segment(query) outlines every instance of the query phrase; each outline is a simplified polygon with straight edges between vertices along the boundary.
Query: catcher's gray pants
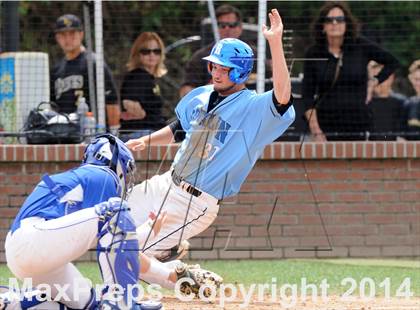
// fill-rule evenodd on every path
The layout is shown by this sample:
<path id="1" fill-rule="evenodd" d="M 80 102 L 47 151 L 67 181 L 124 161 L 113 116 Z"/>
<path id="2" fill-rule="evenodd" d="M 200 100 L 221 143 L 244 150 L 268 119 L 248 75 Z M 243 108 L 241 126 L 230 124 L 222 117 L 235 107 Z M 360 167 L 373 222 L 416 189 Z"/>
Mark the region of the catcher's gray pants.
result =
<path id="1" fill-rule="evenodd" d="M 151 211 L 157 215 L 159 211 L 167 211 L 167 220 L 156 237 L 152 232 L 147 240 L 139 240 L 140 248 L 144 248 L 146 255 L 158 255 L 162 250 L 166 250 L 178 245 L 181 240 L 186 240 L 202 232 L 210 226 L 217 216 L 219 208 L 218 199 L 208 194 L 203 193 L 198 197 L 192 195 L 173 183 L 170 171 L 161 175 L 157 175 L 135 186 L 128 199 L 128 202 L 137 227 L 146 222 Z"/>

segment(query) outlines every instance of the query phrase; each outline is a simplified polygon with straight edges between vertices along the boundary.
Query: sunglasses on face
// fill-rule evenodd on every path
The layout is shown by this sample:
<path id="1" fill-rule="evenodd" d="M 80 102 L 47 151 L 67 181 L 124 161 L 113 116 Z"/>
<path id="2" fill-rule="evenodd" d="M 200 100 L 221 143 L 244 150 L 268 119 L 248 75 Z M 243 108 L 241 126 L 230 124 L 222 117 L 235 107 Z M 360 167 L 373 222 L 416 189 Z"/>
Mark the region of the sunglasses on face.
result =
<path id="1" fill-rule="evenodd" d="M 140 49 L 139 52 L 142 55 L 151 55 L 149 54 L 154 53 L 156 55 L 161 55 L 162 50 L 160 49 Z"/>
<path id="2" fill-rule="evenodd" d="M 239 26 L 241 24 L 238 22 L 218 22 L 218 28 L 222 29 L 229 28 L 234 28 Z"/>
<path id="3" fill-rule="evenodd" d="M 338 23 L 344 23 L 346 20 L 345 16 L 337 16 L 333 17 L 335 16 L 330 17 L 326 16 L 328 17 L 325 17 L 324 21 L 326 22 L 324 23 L 334 23 L 334 21 Z"/>

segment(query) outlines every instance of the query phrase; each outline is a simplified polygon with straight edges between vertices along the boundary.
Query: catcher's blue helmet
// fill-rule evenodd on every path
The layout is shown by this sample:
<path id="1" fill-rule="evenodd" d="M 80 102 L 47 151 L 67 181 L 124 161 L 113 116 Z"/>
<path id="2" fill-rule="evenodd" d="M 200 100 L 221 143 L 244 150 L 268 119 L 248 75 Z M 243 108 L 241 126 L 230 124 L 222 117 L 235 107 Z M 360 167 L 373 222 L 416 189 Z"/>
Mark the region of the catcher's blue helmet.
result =
<path id="1" fill-rule="evenodd" d="M 252 70 L 254 54 L 250 46 L 241 40 L 232 38 L 227 38 L 221 40 L 214 45 L 209 56 L 203 58 L 204 60 L 227 67 L 232 68 L 229 73 L 229 79 L 233 82 L 238 84 L 243 83 L 247 80 Z"/>
<path id="2" fill-rule="evenodd" d="M 101 166 L 106 166 L 115 172 L 119 180 L 119 184 L 121 189 L 121 194 L 124 195 L 126 191 L 131 188 L 135 169 L 135 161 L 131 152 L 124 143 L 123 141 L 110 134 L 103 134 L 95 137 L 86 148 L 84 153 L 83 162 L 85 164 L 91 164 Z"/>

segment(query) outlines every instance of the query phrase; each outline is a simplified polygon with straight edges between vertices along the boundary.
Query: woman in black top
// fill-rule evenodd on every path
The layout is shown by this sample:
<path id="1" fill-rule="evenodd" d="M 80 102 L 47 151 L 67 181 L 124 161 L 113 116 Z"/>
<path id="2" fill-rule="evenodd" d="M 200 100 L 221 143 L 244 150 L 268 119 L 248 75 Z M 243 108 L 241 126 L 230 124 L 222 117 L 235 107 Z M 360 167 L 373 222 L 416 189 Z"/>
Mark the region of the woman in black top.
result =
<path id="1" fill-rule="evenodd" d="M 323 6 L 314 24 L 315 45 L 309 48 L 305 55 L 303 90 L 303 98 L 305 106 L 305 116 L 309 123 L 309 127 L 315 141 L 338 140 L 365 140 L 366 134 L 371 128 L 371 119 L 367 99 L 367 91 L 368 81 L 367 66 L 370 59 L 384 65 L 380 73 L 370 80 L 371 86 L 375 86 L 387 79 L 396 69 L 399 63 L 393 56 L 374 43 L 358 35 L 358 24 L 345 4 L 340 2 L 330 2 Z"/>
<path id="2" fill-rule="evenodd" d="M 121 119 L 121 127 L 120 131 L 122 140 L 126 141 L 133 137 L 143 136 L 160 129 L 166 125 L 165 119 L 162 114 L 162 109 L 163 103 L 159 86 L 156 82 L 156 78 L 162 77 L 167 71 L 164 64 L 164 45 L 160 37 L 155 32 L 144 32 L 139 35 L 132 46 L 127 67 L 129 71 L 125 77 L 122 84 L 121 93 L 122 110 Z"/>

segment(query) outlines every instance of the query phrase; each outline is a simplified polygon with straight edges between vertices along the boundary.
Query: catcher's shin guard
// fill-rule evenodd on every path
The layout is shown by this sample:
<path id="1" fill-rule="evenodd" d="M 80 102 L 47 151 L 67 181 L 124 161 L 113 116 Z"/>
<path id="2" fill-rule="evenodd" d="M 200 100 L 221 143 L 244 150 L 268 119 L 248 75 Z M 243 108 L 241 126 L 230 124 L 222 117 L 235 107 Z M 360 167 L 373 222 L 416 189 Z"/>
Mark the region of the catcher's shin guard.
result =
<path id="1" fill-rule="evenodd" d="M 108 285 L 106 292 L 102 297 L 100 308 L 125 309 L 132 309 L 137 307 L 132 299 L 136 299 L 138 296 L 137 280 L 139 276 L 140 266 L 138 253 L 139 249 L 138 240 L 136 236 L 136 227 L 124 201 L 121 206 L 115 213 L 113 208 L 109 208 L 106 212 L 107 216 L 101 218 L 99 225 L 101 229 L 98 240 L 97 253 L 98 260 L 103 278 L 106 285 Z M 115 289 L 123 288 L 123 300 L 120 299 L 121 292 Z M 115 214 L 110 216 L 110 212 Z"/>

